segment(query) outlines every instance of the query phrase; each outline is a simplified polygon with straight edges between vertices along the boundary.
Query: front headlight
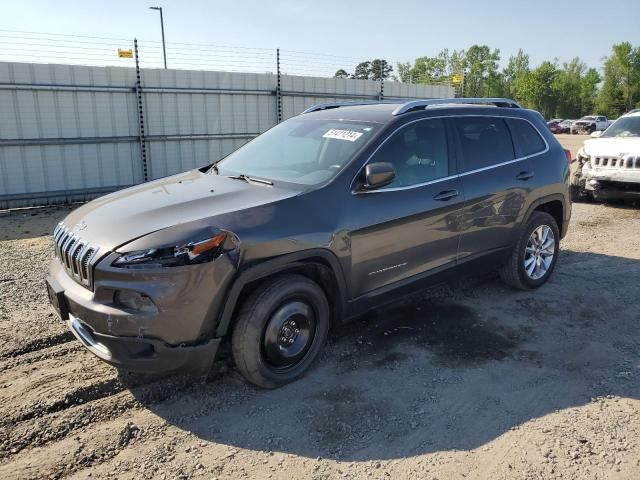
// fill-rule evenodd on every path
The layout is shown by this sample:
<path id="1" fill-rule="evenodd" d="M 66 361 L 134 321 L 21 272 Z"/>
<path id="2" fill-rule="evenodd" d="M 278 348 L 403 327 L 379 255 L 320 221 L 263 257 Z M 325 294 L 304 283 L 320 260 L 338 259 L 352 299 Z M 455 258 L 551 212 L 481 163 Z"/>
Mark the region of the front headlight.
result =
<path id="1" fill-rule="evenodd" d="M 222 250 L 224 242 L 227 237 L 226 232 L 221 232 L 213 236 L 196 241 L 188 242 L 179 245 L 128 252 L 123 254 L 111 264 L 116 267 L 127 268 L 172 267 L 204 263 L 212 260 L 218 256 Z"/>

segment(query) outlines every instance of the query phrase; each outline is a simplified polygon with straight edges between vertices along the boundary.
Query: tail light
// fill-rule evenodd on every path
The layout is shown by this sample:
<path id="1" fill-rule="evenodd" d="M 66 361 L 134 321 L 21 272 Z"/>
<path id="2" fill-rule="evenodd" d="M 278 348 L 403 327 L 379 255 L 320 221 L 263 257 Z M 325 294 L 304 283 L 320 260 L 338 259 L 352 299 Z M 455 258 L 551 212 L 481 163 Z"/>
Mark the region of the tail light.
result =
<path id="1" fill-rule="evenodd" d="M 565 155 L 568 163 L 571 163 L 575 160 L 572 158 L 572 154 L 570 150 L 566 149 L 564 149 Z"/>

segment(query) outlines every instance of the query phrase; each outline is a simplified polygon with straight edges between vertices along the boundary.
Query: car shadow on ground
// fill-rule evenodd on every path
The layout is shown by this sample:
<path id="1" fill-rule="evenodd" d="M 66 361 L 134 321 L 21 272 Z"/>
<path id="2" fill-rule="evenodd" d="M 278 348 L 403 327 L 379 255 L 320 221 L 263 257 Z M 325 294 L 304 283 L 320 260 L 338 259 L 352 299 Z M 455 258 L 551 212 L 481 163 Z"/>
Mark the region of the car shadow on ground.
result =
<path id="1" fill-rule="evenodd" d="M 398 458 L 445 450 L 466 450 L 480 447 L 513 428 L 556 411 L 589 403 L 593 397 L 608 395 L 637 398 L 640 387 L 640 311 L 636 302 L 628 299 L 629 289 L 619 285 L 640 285 L 640 260 L 563 250 L 554 276 L 548 284 L 533 292 L 513 291 L 495 279 L 463 282 L 416 295 L 369 314 L 359 320 L 335 329 L 323 359 L 306 377 L 290 385 L 270 392 L 247 385 L 232 368 L 210 381 L 179 391 L 163 402 L 147 395 L 142 387 L 131 387 L 132 393 L 154 413 L 205 440 L 252 450 L 284 452 L 311 458 L 321 457 L 352 461 Z M 229 361 L 219 361 L 216 368 L 226 370 Z"/>

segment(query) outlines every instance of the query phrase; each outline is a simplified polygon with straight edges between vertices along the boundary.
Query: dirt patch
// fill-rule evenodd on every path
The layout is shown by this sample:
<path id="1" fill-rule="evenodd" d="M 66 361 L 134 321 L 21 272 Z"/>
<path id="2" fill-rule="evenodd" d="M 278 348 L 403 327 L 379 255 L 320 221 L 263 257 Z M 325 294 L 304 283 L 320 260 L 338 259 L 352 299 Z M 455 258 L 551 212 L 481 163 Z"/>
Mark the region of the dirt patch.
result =
<path id="1" fill-rule="evenodd" d="M 216 373 L 206 382 L 180 376 L 154 378 L 123 374 L 97 360 L 70 337 L 63 324 L 51 314 L 42 284 L 51 252 L 49 233 L 66 210 L 0 215 L 0 285 L 0 479 L 80 478 L 231 478 L 326 479 L 330 478 L 467 478 L 488 479 L 537 478 L 636 479 L 640 465 L 640 308 L 630 293 L 640 282 L 640 251 L 632 247 L 640 235 L 640 211 L 633 208 L 595 204 L 574 204 L 574 215 L 551 283 L 534 292 L 511 291 L 492 276 L 434 288 L 371 313 L 334 331 L 322 360 L 305 378 L 284 388 L 268 392 L 246 385 L 227 360 L 216 363 Z"/>

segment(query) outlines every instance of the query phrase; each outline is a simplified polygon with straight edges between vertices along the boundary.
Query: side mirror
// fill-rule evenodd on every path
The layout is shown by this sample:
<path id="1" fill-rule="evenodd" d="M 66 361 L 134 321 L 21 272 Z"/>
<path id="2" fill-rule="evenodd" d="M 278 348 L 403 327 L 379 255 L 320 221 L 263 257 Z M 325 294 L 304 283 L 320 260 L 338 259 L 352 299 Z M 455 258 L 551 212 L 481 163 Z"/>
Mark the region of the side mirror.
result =
<path id="1" fill-rule="evenodd" d="M 387 162 L 377 162 L 368 164 L 365 167 L 365 183 L 363 186 L 363 190 L 373 190 L 389 184 L 395 179 L 396 173 L 392 164 Z"/>
<path id="2" fill-rule="evenodd" d="M 593 138 L 597 138 L 601 136 L 603 132 L 604 131 L 601 131 L 597 130 L 593 132 L 589 135 Z"/>

